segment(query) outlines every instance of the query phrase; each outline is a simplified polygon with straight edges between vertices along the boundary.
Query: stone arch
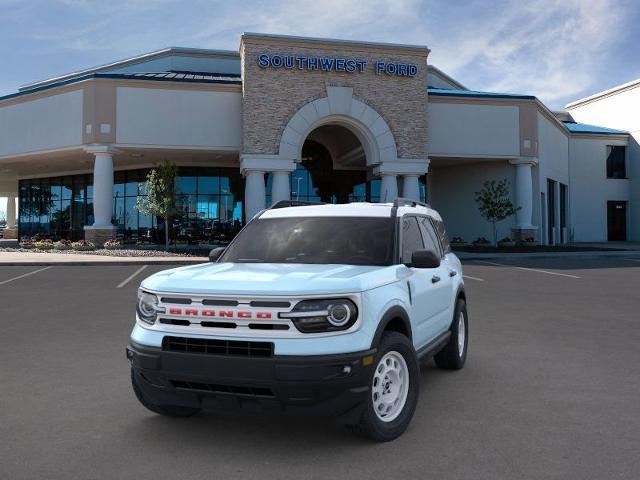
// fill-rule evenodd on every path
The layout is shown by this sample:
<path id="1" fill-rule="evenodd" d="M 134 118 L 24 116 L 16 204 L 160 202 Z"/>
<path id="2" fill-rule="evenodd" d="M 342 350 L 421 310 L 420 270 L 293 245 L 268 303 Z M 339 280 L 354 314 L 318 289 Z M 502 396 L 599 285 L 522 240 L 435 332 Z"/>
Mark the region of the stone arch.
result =
<path id="1" fill-rule="evenodd" d="M 339 87 L 327 86 L 327 97 L 317 99 L 306 104 L 293 115 L 287 124 L 282 134 L 279 149 L 279 158 L 301 162 L 301 154 L 303 145 L 308 135 L 315 129 L 321 126 L 331 124 L 343 126 L 355 134 L 364 148 L 367 166 L 376 165 L 391 161 L 397 161 L 397 149 L 394 137 L 388 125 L 382 116 L 369 106 L 353 97 L 353 89 L 349 87 Z"/>

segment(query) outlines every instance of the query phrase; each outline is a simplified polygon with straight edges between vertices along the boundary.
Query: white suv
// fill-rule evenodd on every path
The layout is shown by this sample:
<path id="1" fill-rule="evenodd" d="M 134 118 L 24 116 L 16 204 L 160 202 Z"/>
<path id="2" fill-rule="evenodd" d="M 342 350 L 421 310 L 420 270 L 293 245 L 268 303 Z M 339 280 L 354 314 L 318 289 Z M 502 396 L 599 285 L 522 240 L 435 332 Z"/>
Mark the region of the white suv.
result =
<path id="1" fill-rule="evenodd" d="M 136 321 L 126 353 L 132 365 L 133 388 L 142 405 L 159 414 L 189 417 L 204 408 L 332 416 L 351 426 L 355 432 L 382 442 L 394 439 L 406 429 L 414 413 L 419 393 L 419 359 L 433 357 L 439 368 L 462 369 L 467 355 L 468 321 L 461 264 L 450 248 L 440 215 L 426 204 L 399 198 L 394 203 L 306 204 L 291 201 L 281 202 L 255 216 L 226 248 L 212 250 L 209 263 L 162 271 L 144 280 L 139 289 Z"/>

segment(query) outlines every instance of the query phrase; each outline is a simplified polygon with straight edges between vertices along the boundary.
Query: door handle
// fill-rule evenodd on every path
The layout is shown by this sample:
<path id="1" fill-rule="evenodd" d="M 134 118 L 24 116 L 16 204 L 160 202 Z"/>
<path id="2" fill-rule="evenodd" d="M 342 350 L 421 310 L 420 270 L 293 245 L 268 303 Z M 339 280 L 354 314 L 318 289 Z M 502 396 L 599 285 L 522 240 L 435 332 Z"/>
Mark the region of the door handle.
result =
<path id="1" fill-rule="evenodd" d="M 456 276 L 457 274 L 458 273 L 454 270 L 450 270 L 452 271 L 449 271 L 449 276 L 452 277 Z"/>
<path id="2" fill-rule="evenodd" d="M 435 275 L 434 275 L 431 280 L 432 283 L 436 283 L 440 281 L 441 280 L 439 276 Z"/>

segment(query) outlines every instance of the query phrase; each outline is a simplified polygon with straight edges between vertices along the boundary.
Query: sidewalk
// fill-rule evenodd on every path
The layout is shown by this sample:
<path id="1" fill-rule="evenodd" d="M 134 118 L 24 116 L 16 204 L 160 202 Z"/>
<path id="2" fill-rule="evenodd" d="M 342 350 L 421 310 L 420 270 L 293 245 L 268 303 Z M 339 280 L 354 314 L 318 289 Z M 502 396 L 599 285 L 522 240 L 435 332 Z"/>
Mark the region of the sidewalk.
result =
<path id="1" fill-rule="evenodd" d="M 0 252 L 0 266 L 36 266 L 59 265 L 127 265 L 133 264 L 158 265 L 181 265 L 201 263 L 209 261 L 207 257 L 167 256 L 159 257 L 147 256 L 125 257 L 94 255 L 95 254 L 71 254 L 49 253 L 21 252 Z"/>

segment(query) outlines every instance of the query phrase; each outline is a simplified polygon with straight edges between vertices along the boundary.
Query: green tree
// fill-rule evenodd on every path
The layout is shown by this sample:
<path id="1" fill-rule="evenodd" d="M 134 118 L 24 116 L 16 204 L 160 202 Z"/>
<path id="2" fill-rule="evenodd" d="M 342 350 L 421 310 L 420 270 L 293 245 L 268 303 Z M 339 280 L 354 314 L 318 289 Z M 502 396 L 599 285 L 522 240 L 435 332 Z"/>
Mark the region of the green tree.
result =
<path id="1" fill-rule="evenodd" d="M 144 215 L 160 217 L 164 219 L 165 229 L 165 249 L 169 250 L 169 222 L 171 218 L 176 212 L 176 207 L 175 178 L 177 174 L 177 166 L 170 161 L 166 160 L 154 168 L 147 174 L 146 183 L 143 187 L 146 197 L 139 196 L 137 199 L 136 209 Z"/>
<path id="2" fill-rule="evenodd" d="M 475 200 L 478 206 L 478 209 L 482 217 L 492 224 L 493 236 L 493 246 L 497 245 L 497 229 L 496 224 L 515 214 L 520 207 L 516 208 L 510 200 L 509 185 L 508 180 L 504 179 L 497 182 L 495 180 L 485 181 L 482 188 L 479 192 L 475 192 Z"/>

